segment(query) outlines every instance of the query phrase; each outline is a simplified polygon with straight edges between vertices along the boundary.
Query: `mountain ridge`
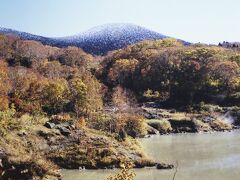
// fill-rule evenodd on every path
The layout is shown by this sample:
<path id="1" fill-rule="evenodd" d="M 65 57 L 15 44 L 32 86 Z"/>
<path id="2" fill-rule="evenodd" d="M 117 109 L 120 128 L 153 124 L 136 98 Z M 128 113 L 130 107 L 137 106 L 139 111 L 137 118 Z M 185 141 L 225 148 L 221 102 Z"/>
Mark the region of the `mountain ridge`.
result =
<path id="1" fill-rule="evenodd" d="M 13 35 L 18 37 L 24 40 L 34 40 L 39 41 L 46 45 L 50 45 L 59 47 L 76 46 L 80 48 L 89 53 L 96 55 L 100 55 L 105 54 L 110 51 L 119 49 L 132 44 L 145 40 L 155 40 L 159 39 L 170 38 L 167 36 L 159 33 L 148 29 L 144 27 L 128 23 L 112 23 L 110 24 L 106 24 L 94 27 L 86 31 L 72 36 L 60 37 L 47 37 L 36 35 L 29 33 L 15 30 L 7 28 L 0 28 L 0 33 Z"/>

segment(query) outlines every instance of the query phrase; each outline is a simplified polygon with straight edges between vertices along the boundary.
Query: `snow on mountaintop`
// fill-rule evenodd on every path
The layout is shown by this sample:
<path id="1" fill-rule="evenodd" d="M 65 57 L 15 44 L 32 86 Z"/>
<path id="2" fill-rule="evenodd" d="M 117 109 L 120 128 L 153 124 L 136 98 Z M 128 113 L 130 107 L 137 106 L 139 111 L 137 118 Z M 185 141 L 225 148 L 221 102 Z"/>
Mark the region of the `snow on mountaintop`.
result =
<path id="1" fill-rule="evenodd" d="M 95 54 L 103 54 L 109 51 L 121 48 L 134 43 L 144 40 L 149 40 L 162 39 L 168 37 L 158 33 L 136 25 L 130 24 L 116 23 L 114 24 L 108 24 L 100 26 L 95 27 L 85 32 L 72 36 L 61 38 L 58 39 L 64 41 L 68 44 L 71 44 L 82 48 L 86 51 Z"/>
<path id="2" fill-rule="evenodd" d="M 78 39 L 79 38 L 86 38 L 93 37 L 101 35 L 106 35 L 114 37 L 116 36 L 123 35 L 127 33 L 133 35 L 134 33 L 138 33 L 138 34 L 142 32 L 146 33 L 150 36 L 154 34 L 155 35 L 160 35 L 160 34 L 140 26 L 128 23 L 112 23 L 110 24 L 106 24 L 94 27 L 85 32 L 72 36 L 64 37 L 65 39 L 68 38 Z M 162 36 L 166 37 L 167 36 L 161 35 Z"/>
<path id="3" fill-rule="evenodd" d="M 96 54 L 104 54 L 109 51 L 119 49 L 131 44 L 136 43 L 143 40 L 153 40 L 166 38 L 168 37 L 161 34 L 147 29 L 143 27 L 132 24 L 126 23 L 114 23 L 112 24 L 107 24 L 95 27 L 85 32 L 72 36 L 56 38 L 49 38 L 35 35 L 23 32 L 13 30 L 4 28 L 0 28 L 0 32 L 7 34 L 12 34 L 18 36 L 23 39 L 30 40 L 36 40 L 41 42 L 44 44 L 52 45 L 60 47 L 72 46 L 76 46 L 81 48 L 85 51 L 89 53 Z"/>

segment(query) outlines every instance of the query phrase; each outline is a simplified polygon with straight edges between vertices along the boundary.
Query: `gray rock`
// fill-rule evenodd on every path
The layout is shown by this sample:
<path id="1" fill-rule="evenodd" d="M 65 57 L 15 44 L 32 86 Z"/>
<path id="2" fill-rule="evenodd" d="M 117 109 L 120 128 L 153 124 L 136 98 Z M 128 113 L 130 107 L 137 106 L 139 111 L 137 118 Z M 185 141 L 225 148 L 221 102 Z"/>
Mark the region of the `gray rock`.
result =
<path id="1" fill-rule="evenodd" d="M 177 112 L 176 109 L 173 109 L 169 110 L 169 113 L 176 113 Z"/>
<path id="2" fill-rule="evenodd" d="M 46 127 L 50 129 L 54 128 L 56 125 L 54 123 L 50 122 L 47 122 L 43 125 Z"/>
<path id="3" fill-rule="evenodd" d="M 58 128 L 60 131 L 62 135 L 67 136 L 71 134 L 71 131 L 65 127 L 58 127 Z"/>
<path id="4" fill-rule="evenodd" d="M 158 119 L 159 117 L 157 113 L 155 112 L 148 112 L 144 113 L 145 118 L 150 119 Z"/>

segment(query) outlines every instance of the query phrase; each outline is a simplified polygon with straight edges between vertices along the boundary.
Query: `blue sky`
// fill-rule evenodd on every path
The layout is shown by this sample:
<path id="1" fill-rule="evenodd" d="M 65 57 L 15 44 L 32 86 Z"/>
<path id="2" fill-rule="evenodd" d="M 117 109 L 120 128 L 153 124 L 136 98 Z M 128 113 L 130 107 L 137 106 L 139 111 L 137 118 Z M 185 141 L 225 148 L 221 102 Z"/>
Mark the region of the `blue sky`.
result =
<path id="1" fill-rule="evenodd" d="M 192 42 L 215 43 L 222 41 L 240 41 L 240 0 L 1 0 L 0 5 L 0 26 L 28 32 L 35 34 L 53 37 L 72 35 L 81 32 L 98 25 L 110 23 L 132 23 L 140 25 L 166 35 L 186 40 Z"/>

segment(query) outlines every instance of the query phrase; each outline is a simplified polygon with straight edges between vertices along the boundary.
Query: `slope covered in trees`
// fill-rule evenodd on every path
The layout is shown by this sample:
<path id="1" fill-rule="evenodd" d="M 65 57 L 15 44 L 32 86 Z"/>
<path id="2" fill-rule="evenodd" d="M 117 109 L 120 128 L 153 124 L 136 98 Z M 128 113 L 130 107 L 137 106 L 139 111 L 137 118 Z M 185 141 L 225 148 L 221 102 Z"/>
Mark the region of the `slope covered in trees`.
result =
<path id="1" fill-rule="evenodd" d="M 1 175 L 5 178 L 14 178 L 18 177 L 25 178 L 52 176 L 58 176 L 59 173 L 53 172 L 56 168 L 55 163 L 61 167 L 74 168 L 81 166 L 89 168 L 101 168 L 114 166 L 118 167 L 126 161 L 131 162 L 133 166 L 156 165 L 153 161 L 149 160 L 138 147 L 137 143 L 133 140 L 126 137 L 129 135 L 135 137 L 145 132 L 145 124 L 142 117 L 138 116 L 137 114 L 125 112 L 123 117 L 120 113 L 113 114 L 105 112 L 103 108 L 103 100 L 107 87 L 98 80 L 93 74 L 96 70 L 98 65 L 93 56 L 76 47 L 58 48 L 49 46 L 45 46 L 38 42 L 34 41 L 26 41 L 10 36 L 0 35 L 0 134 L 1 138 L 0 145 L 1 158 L 4 164 L 1 168 Z M 128 158 L 129 153 L 134 154 L 134 158 Z M 101 142 L 101 147 L 94 145 Z M 20 154 L 22 158 L 17 158 Z M 79 139 L 82 139 L 79 145 Z"/>
<path id="2" fill-rule="evenodd" d="M 201 130 L 229 130 L 233 126 L 209 115 L 208 109 L 203 112 L 215 120 L 206 122 L 201 119 L 202 115 L 200 111 L 189 114 L 156 108 L 140 107 L 140 103 L 147 103 L 151 101 L 158 102 L 164 107 L 185 107 L 210 109 L 207 105 L 203 105 L 215 98 L 214 102 L 226 106 L 234 105 L 239 106 L 240 90 L 240 51 L 227 49 L 215 46 L 209 46 L 198 44 L 187 46 L 174 39 L 167 39 L 151 41 L 143 41 L 119 50 L 110 52 L 105 56 L 99 57 L 93 56 L 76 47 L 59 48 L 45 45 L 35 41 L 25 41 L 15 37 L 0 35 L 0 153 L 4 154 L 4 166 L 1 170 L 7 179 L 12 176 L 27 178 L 35 176 L 42 178 L 47 174 L 56 177 L 58 173 L 51 171 L 57 169 L 56 165 L 66 168 L 75 168 L 81 166 L 89 168 L 104 168 L 121 167 L 121 163 L 130 163 L 133 167 L 156 166 L 162 168 L 172 168 L 172 166 L 157 164 L 146 156 L 133 138 L 160 132 L 197 132 Z M 224 108 L 213 106 L 218 112 L 223 112 Z M 233 111 L 237 115 L 239 110 Z M 16 155 L 21 154 L 21 159 Z"/>
<path id="3" fill-rule="evenodd" d="M 81 108 L 81 113 L 85 113 L 91 108 L 95 108 L 97 109 L 101 107 L 101 85 L 95 77 L 90 73 L 91 65 L 93 62 L 93 57 L 78 48 L 72 47 L 62 49 L 41 45 L 43 44 L 33 41 L 24 41 L 1 35 L 0 40 L 1 70 L 2 74 L 1 79 L 3 88 L 1 91 L 1 98 L 6 100 L 2 104 L 3 108 L 10 107 L 11 104 L 20 111 L 27 112 L 39 111 L 43 110 L 50 114 L 66 111 L 74 111 L 78 114 Z M 93 96 L 96 103 L 91 103 Z M 88 104 L 94 104 L 91 106 Z"/>
<path id="4" fill-rule="evenodd" d="M 163 39 L 165 40 L 149 41 L 145 41 L 111 53 L 105 57 L 101 64 L 99 75 L 103 82 L 110 87 L 121 86 L 130 89 L 136 93 L 141 100 L 146 96 L 155 96 L 160 100 L 167 100 L 173 102 L 171 103 L 181 102 L 185 104 L 190 104 L 202 101 L 209 101 L 212 96 L 219 94 L 226 96 L 226 97 L 239 96 L 240 86 L 240 52 L 222 48 L 215 46 L 209 46 L 198 44 L 189 46 L 185 46 L 176 40 L 172 39 Z"/>

